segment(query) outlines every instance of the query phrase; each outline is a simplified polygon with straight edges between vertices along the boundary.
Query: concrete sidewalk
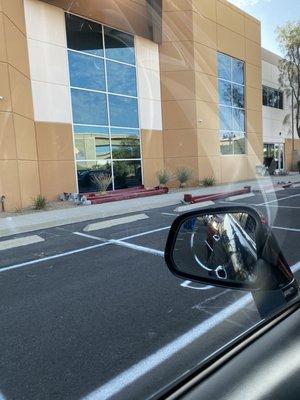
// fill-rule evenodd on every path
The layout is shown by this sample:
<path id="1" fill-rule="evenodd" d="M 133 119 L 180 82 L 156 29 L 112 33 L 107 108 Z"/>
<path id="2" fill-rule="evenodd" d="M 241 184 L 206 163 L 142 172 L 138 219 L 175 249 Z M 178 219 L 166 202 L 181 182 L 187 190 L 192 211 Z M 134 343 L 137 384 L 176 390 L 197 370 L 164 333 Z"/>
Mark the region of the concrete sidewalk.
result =
<path id="1" fill-rule="evenodd" d="M 286 176 L 268 177 L 263 177 L 256 180 L 239 182 L 204 188 L 188 188 L 183 191 L 172 191 L 168 194 L 142 198 L 126 200 L 116 202 L 87 206 L 80 206 L 71 208 L 41 212 L 17 216 L 8 217 L 0 219 L 0 238 L 18 233 L 22 233 L 59 226 L 91 220 L 117 216 L 119 215 L 179 204 L 183 199 L 184 193 L 190 193 L 194 195 L 207 194 L 212 194 L 220 192 L 225 192 L 242 188 L 247 185 L 251 186 L 252 190 L 269 190 L 274 188 L 274 190 L 278 187 L 277 182 L 296 182 L 300 181 L 300 175 L 297 173 Z"/>

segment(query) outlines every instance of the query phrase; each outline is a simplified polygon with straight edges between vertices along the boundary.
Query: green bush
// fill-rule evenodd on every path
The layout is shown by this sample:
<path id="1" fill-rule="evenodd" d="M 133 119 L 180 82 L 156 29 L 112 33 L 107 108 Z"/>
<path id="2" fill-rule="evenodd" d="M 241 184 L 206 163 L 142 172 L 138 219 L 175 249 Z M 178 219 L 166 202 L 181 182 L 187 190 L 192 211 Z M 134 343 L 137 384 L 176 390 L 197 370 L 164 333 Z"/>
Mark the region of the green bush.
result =
<path id="1" fill-rule="evenodd" d="M 112 181 L 112 178 L 110 174 L 106 174 L 100 173 L 102 174 L 96 173 L 91 177 L 91 179 L 92 181 L 97 188 L 97 189 L 100 193 L 101 194 L 106 194 L 108 188 Z"/>
<path id="2" fill-rule="evenodd" d="M 184 167 L 183 167 L 176 169 L 176 177 L 179 182 L 180 186 L 178 187 L 182 188 L 186 186 L 187 182 L 191 179 L 192 173 L 190 170 Z"/>
<path id="3" fill-rule="evenodd" d="M 156 175 L 159 183 L 160 188 L 161 187 L 165 187 L 168 182 L 172 179 L 172 175 L 171 171 L 164 169 L 165 170 L 161 170 L 157 171 Z"/>
<path id="4" fill-rule="evenodd" d="M 203 179 L 200 183 L 205 187 L 214 186 L 215 184 L 215 179 L 212 177 L 207 177 Z"/>
<path id="5" fill-rule="evenodd" d="M 42 195 L 38 195 L 34 200 L 34 209 L 39 210 L 45 209 L 47 204 L 46 202 L 46 198 Z"/>

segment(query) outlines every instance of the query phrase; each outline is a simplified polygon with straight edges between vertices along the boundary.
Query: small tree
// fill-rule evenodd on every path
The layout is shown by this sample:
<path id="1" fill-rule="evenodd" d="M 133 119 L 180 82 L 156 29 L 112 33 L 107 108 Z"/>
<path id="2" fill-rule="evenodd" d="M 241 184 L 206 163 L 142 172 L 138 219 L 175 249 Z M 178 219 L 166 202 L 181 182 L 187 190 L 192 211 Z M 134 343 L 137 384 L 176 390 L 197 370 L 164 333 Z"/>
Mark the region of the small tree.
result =
<path id="1" fill-rule="evenodd" d="M 92 181 L 97 188 L 101 195 L 105 195 L 110 184 L 111 184 L 112 181 L 111 174 L 95 173 L 91 178 Z"/>
<path id="2" fill-rule="evenodd" d="M 168 169 L 165 169 L 157 171 L 156 175 L 159 183 L 160 188 L 161 187 L 165 187 L 168 182 L 172 179 L 172 175 L 171 171 L 167 170 Z"/>
<path id="3" fill-rule="evenodd" d="M 187 183 L 191 178 L 192 174 L 190 170 L 184 167 L 181 167 L 176 170 L 176 177 L 179 182 L 180 186 L 178 187 L 182 188 L 185 187 Z"/>
<path id="4" fill-rule="evenodd" d="M 277 28 L 277 38 L 281 52 L 282 50 L 283 57 L 280 61 L 278 66 L 279 68 L 279 81 L 287 96 L 291 98 L 293 107 L 292 113 L 295 115 L 295 127 L 299 138 L 300 138 L 300 20 L 296 22 L 288 22 L 282 26 Z M 290 116 L 286 116 L 284 123 L 290 120 Z M 294 124 L 293 120 L 291 124 Z"/>

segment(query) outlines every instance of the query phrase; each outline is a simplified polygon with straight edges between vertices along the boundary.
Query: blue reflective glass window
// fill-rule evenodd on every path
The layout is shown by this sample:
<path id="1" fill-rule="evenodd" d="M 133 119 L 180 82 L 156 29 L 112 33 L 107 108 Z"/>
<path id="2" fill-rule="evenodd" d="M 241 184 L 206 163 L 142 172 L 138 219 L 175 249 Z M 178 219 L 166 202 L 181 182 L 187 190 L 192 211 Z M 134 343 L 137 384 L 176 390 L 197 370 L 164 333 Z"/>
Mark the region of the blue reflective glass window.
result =
<path id="1" fill-rule="evenodd" d="M 240 61 L 236 59 L 232 58 L 232 81 L 236 83 L 243 84 L 244 84 L 244 62 Z"/>
<path id="2" fill-rule="evenodd" d="M 104 63 L 103 59 L 75 52 L 69 51 L 68 54 L 69 61 L 70 81 L 70 85 L 72 86 L 89 89 L 100 90 L 105 91 L 105 82 Z"/>
<path id="3" fill-rule="evenodd" d="M 219 87 L 219 103 L 225 105 L 232 105 L 232 90 L 231 83 L 226 81 L 221 80 L 220 79 L 218 83 Z"/>
<path id="4" fill-rule="evenodd" d="M 133 161 L 114 161 L 113 164 L 114 177 L 115 189 L 120 189 L 129 187 L 140 186 L 142 182 L 141 161 L 136 161 L 138 160 Z"/>
<path id="5" fill-rule="evenodd" d="M 77 89 L 71 89 L 72 108 L 73 114 L 73 122 L 79 124 L 102 125 L 107 125 L 108 123 L 107 115 L 106 96 L 105 94 L 101 93 Z"/>
<path id="6" fill-rule="evenodd" d="M 137 96 L 136 81 L 136 68 L 131 66 L 126 65 L 111 61 L 106 61 L 108 91 L 113 93 L 133 96 Z"/>
<path id="7" fill-rule="evenodd" d="M 232 111 L 232 129 L 236 131 L 245 131 L 245 114 L 244 110 L 237 109 L 233 108 Z"/>
<path id="8" fill-rule="evenodd" d="M 105 159 L 110 158 L 110 145 L 109 132 L 108 128 L 103 127 L 99 127 L 80 125 L 74 125 L 75 143 L 75 154 L 77 160 L 86 160 Z"/>
<path id="9" fill-rule="evenodd" d="M 126 129 L 112 128 L 111 131 L 112 156 L 115 159 L 121 159 L 140 158 L 140 137 L 138 129 Z"/>
<path id="10" fill-rule="evenodd" d="M 232 128 L 232 114 L 231 112 L 232 108 L 230 107 L 224 107 L 220 106 L 219 110 L 220 114 L 220 128 L 223 130 L 231 130 Z"/>
<path id="11" fill-rule="evenodd" d="M 107 58 L 127 63 L 131 64 L 135 64 L 134 43 L 134 39 L 133 35 L 130 35 L 112 28 L 104 27 L 105 45 L 105 52 Z"/>
<path id="12" fill-rule="evenodd" d="M 231 81 L 231 58 L 221 53 L 218 53 L 218 77 L 226 80 Z"/>
<path id="13" fill-rule="evenodd" d="M 135 128 L 138 127 L 138 110 L 137 99 L 114 95 L 108 95 L 109 101 L 110 118 L 110 122 L 112 126 L 126 127 L 131 127 Z"/>
<path id="14" fill-rule="evenodd" d="M 83 161 L 77 162 L 77 172 L 79 189 L 81 193 L 93 191 L 96 192 L 100 191 L 96 184 L 95 186 L 94 176 L 104 175 L 108 176 L 112 176 L 111 163 L 109 160 L 96 160 L 92 161 L 87 161 L 89 162 Z M 110 190 L 113 188 L 111 183 L 107 189 Z"/>
<path id="15" fill-rule="evenodd" d="M 245 135 L 242 133 L 236 133 L 234 143 L 234 154 L 245 154 Z"/>
<path id="16" fill-rule="evenodd" d="M 233 154 L 233 140 L 235 135 L 231 132 L 229 131 L 227 132 L 220 132 L 220 150 L 222 155 L 228 155 Z"/>
<path id="17" fill-rule="evenodd" d="M 243 108 L 244 108 L 244 87 L 241 85 L 232 84 L 232 104 L 234 107 Z"/>
<path id="18" fill-rule="evenodd" d="M 103 56 L 103 47 L 102 30 L 102 26 L 96 23 L 79 17 L 71 14 L 66 13 L 65 15 L 67 36 L 67 47 L 71 49 L 88 53 L 100 56 Z"/>

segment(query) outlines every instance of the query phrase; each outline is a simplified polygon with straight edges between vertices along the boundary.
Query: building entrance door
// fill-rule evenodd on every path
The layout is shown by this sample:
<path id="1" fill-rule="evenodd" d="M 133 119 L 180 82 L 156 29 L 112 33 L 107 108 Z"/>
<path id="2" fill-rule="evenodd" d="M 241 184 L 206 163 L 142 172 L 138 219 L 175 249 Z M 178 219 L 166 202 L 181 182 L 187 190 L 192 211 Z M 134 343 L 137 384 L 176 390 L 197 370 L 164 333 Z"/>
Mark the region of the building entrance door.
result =
<path id="1" fill-rule="evenodd" d="M 270 174 L 276 170 L 280 170 L 284 169 L 284 144 L 282 143 L 264 143 L 264 165 L 270 170 Z"/>

